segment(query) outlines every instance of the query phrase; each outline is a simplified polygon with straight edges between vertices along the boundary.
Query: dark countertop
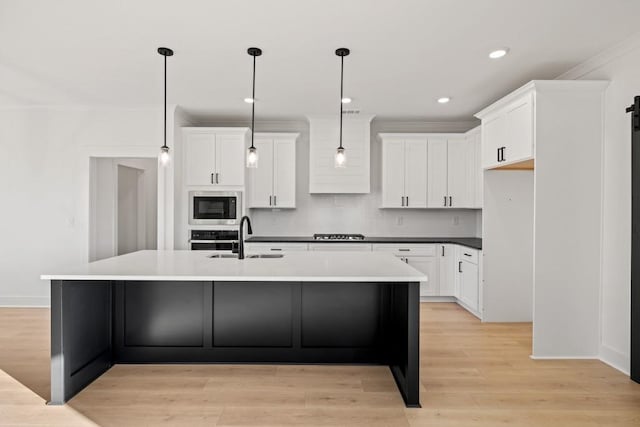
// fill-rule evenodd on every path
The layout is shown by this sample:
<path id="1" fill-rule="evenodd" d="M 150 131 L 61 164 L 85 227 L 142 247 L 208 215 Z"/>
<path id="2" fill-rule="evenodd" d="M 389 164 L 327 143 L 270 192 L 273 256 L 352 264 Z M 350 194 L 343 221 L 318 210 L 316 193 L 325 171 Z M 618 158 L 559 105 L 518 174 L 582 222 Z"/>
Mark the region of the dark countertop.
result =
<path id="1" fill-rule="evenodd" d="M 292 243 L 381 243 L 430 244 L 443 243 L 456 244 L 480 250 L 482 249 L 482 239 L 473 237 L 367 237 L 363 240 L 314 240 L 312 236 L 254 236 L 246 239 L 246 242 L 263 243 L 289 242 Z"/>

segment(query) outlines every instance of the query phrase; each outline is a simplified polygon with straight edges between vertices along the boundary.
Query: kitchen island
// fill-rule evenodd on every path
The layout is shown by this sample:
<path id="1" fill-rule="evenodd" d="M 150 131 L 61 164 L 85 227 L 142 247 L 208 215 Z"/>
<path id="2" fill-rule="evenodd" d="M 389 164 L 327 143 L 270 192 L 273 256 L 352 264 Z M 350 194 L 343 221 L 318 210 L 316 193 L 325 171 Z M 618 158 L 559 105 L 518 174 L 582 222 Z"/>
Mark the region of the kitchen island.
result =
<path id="1" fill-rule="evenodd" d="M 201 251 L 142 251 L 73 267 L 41 278 L 51 281 L 51 404 L 63 404 L 116 363 L 244 363 L 373 364 L 388 365 L 407 407 L 419 407 L 419 283 L 429 279 L 423 274 L 387 253 L 367 253 L 299 252 L 261 258 L 250 254 L 243 261 L 236 258 L 211 258 L 212 253 Z"/>

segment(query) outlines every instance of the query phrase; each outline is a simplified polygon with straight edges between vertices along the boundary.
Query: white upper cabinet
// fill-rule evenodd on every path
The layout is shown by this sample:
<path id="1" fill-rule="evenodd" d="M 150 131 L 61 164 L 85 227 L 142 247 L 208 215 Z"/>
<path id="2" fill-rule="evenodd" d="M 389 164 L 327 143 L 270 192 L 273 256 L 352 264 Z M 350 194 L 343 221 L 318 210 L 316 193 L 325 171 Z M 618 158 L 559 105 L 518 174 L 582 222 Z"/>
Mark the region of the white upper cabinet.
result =
<path id="1" fill-rule="evenodd" d="M 249 183 L 248 194 L 248 203 L 250 208 L 295 208 L 296 178 L 296 145 L 297 133 L 255 133 L 254 142 L 258 155 L 258 168 L 248 168 Z"/>
<path id="2" fill-rule="evenodd" d="M 473 186 L 469 179 L 468 160 L 474 154 L 464 135 L 453 138 L 439 137 L 430 137 L 428 143 L 428 207 L 437 208 L 467 208 L 474 207 L 472 198 Z"/>
<path id="3" fill-rule="evenodd" d="M 424 140 L 407 140 L 405 143 L 405 197 L 405 207 L 414 208 L 422 208 L 427 207 L 427 171 L 424 166 L 427 158 L 427 146 Z"/>
<path id="4" fill-rule="evenodd" d="M 448 207 L 473 207 L 470 200 L 471 188 L 469 188 L 468 175 L 468 159 L 470 151 L 466 139 L 447 140 L 447 181 Z"/>
<path id="5" fill-rule="evenodd" d="M 428 184 L 428 207 L 436 208 L 437 207 L 448 207 L 447 180 L 448 182 L 447 173 L 448 166 L 447 153 L 447 138 L 429 138 L 428 143 L 428 164 L 427 166 L 428 176 L 427 180 Z"/>
<path id="6" fill-rule="evenodd" d="M 273 154 L 274 148 L 273 139 L 266 137 L 259 137 L 254 134 L 254 146 L 256 147 L 258 155 L 258 168 L 248 168 L 248 192 L 247 200 L 249 208 L 268 208 L 272 207 L 273 199 L 273 186 L 274 164 Z"/>
<path id="7" fill-rule="evenodd" d="M 309 193 L 345 194 L 364 193 L 370 193 L 370 123 L 374 116 L 343 116 L 343 145 L 346 156 L 346 164 L 344 168 L 336 168 L 334 164 L 334 157 L 339 144 L 339 118 L 336 114 L 331 116 L 317 116 L 309 117 L 310 131 Z"/>
<path id="8" fill-rule="evenodd" d="M 529 84 L 478 113 L 476 116 L 482 120 L 482 165 L 485 170 L 519 163 L 534 159 L 534 124 L 535 90 L 533 85 Z"/>
<path id="9" fill-rule="evenodd" d="M 382 207 L 391 208 L 427 208 L 427 171 L 425 167 L 427 159 L 427 150 L 426 137 L 420 136 L 385 134 L 381 134 L 382 144 L 382 182 Z"/>
<path id="10" fill-rule="evenodd" d="M 384 133 L 379 135 L 382 141 L 382 208 L 476 208 L 480 206 L 476 200 L 481 200 L 481 196 L 477 196 L 479 181 L 478 177 L 480 168 L 478 148 L 478 135 L 471 132 L 467 134 L 418 134 Z"/>
<path id="11" fill-rule="evenodd" d="M 382 207 L 397 208 L 404 207 L 405 186 L 405 175 L 404 171 L 405 153 L 405 147 L 404 140 L 400 139 L 387 139 L 383 135 L 382 153 Z"/>
<path id="12" fill-rule="evenodd" d="M 482 208 L 483 204 L 483 177 L 484 171 L 482 167 L 481 150 L 481 140 L 480 126 L 479 126 L 465 133 L 467 146 L 466 157 L 466 173 L 468 197 L 467 201 L 471 207 Z"/>
<path id="13" fill-rule="evenodd" d="M 244 186 L 244 163 L 245 143 L 248 130 L 244 128 L 195 128 L 183 128 L 185 184 L 189 186 Z"/>

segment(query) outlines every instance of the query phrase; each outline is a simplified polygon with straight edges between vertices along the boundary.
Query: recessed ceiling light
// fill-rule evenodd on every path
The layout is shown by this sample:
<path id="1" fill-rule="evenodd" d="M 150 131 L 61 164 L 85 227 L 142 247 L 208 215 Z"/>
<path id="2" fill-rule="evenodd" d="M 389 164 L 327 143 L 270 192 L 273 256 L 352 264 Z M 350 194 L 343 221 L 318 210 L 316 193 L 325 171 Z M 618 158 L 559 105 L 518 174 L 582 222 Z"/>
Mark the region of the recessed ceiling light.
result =
<path id="1" fill-rule="evenodd" d="M 348 104 L 352 102 L 352 99 L 348 97 L 343 97 L 341 100 L 342 103 L 344 104 Z"/>
<path id="2" fill-rule="evenodd" d="M 437 102 L 441 104 L 445 104 L 449 102 L 450 100 L 450 98 L 448 97 L 441 97 L 437 99 Z"/>
<path id="3" fill-rule="evenodd" d="M 489 53 L 489 58 L 494 59 L 502 58 L 503 57 L 508 53 L 509 49 L 507 48 L 502 48 L 493 51 Z"/>
<path id="4" fill-rule="evenodd" d="M 254 99 L 250 97 L 246 97 L 248 98 L 244 98 L 244 102 L 249 104 L 254 103 Z"/>

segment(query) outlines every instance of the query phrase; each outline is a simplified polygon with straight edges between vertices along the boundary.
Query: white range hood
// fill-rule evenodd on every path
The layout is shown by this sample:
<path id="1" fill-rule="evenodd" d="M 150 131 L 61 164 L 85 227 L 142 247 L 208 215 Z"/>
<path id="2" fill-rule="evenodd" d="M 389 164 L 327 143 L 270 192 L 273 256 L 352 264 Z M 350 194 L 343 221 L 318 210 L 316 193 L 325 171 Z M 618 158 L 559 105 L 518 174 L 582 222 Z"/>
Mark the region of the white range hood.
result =
<path id="1" fill-rule="evenodd" d="M 336 115 L 318 116 L 309 116 L 310 132 L 310 169 L 309 192 L 313 194 L 343 194 L 370 193 L 370 125 L 374 115 L 353 115 L 345 114 L 343 118 L 343 143 L 347 160 L 346 168 L 334 168 L 334 158 L 339 142 L 339 119 Z"/>

